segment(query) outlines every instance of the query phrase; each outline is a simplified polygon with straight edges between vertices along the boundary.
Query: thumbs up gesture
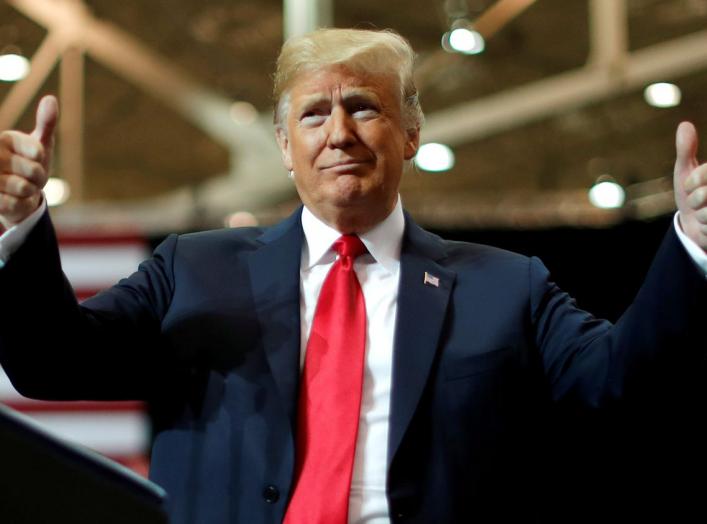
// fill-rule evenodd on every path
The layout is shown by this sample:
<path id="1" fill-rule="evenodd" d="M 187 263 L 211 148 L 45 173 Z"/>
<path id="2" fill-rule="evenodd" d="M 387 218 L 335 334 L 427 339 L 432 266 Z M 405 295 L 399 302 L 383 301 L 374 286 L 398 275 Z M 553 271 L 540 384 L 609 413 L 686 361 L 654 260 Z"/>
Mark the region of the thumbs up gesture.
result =
<path id="1" fill-rule="evenodd" d="M 676 204 L 678 208 L 681 227 L 687 236 L 707 252 L 707 164 L 700 165 L 697 159 L 698 137 L 695 127 L 690 122 L 682 122 L 677 129 L 676 138 L 676 146 L 677 154 L 674 172 L 674 184 Z"/>
<path id="2" fill-rule="evenodd" d="M 35 130 L 28 134 L 17 131 L 5 131 L 0 134 L 0 225 L 7 229 L 20 222 L 30 215 L 41 204 L 41 191 L 48 179 L 54 140 L 54 132 L 58 116 L 58 103 L 54 96 L 49 95 L 42 98 L 37 109 Z"/>

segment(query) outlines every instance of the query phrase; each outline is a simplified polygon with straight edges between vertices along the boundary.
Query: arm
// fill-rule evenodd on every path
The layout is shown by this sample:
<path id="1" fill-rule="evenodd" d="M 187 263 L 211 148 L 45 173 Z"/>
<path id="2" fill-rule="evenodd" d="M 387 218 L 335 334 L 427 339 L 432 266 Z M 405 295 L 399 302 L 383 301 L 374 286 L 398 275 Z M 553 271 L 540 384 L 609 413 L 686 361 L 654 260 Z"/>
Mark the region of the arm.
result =
<path id="1" fill-rule="evenodd" d="M 153 258 L 141 264 L 137 272 L 80 306 L 77 302 L 72 289 L 61 269 L 57 242 L 48 213 L 44 213 L 23 244 L 0 272 L 0 288 L 4 291 L 0 305 L 0 361 L 19 392 L 30 397 L 50 399 L 127 399 L 151 397 L 175 377 L 161 343 L 161 320 L 170 304 L 173 289 L 172 260 L 177 242 L 177 236 L 171 236 L 156 249 Z"/>

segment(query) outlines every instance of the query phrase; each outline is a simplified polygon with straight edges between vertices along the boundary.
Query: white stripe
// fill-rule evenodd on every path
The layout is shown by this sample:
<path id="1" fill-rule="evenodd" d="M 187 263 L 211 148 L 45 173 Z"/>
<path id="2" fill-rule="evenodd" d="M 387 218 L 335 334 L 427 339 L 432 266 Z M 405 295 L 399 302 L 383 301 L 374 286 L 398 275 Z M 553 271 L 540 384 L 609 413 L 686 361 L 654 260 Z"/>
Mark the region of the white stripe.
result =
<path id="1" fill-rule="evenodd" d="M 84 247 L 72 245 L 66 246 L 60 246 L 60 255 L 63 269 L 72 285 L 76 288 L 86 288 L 91 289 L 104 288 L 114 284 L 120 279 L 133 273 L 141 262 L 150 256 L 146 246 L 139 244 L 91 244 Z"/>
<path id="2" fill-rule="evenodd" d="M 50 412 L 35 412 L 27 415 L 40 424 L 49 432 L 58 437 L 90 448 L 101 453 L 114 456 L 125 456 L 145 453 L 148 447 L 149 433 L 149 423 L 145 414 L 133 412 L 129 413 L 77 412 L 66 413 Z"/>
<path id="3" fill-rule="evenodd" d="M 11 402 L 20 400 L 25 401 L 26 399 L 22 396 L 15 390 L 6 374 L 2 368 L 0 368 L 0 402 Z"/>

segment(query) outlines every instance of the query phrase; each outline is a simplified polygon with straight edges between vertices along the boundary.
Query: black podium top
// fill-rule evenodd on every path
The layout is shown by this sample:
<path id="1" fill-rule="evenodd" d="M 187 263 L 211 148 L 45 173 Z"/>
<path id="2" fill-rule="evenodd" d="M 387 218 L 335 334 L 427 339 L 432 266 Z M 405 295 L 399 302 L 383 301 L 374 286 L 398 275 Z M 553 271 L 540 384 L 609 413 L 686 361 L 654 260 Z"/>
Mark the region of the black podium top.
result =
<path id="1" fill-rule="evenodd" d="M 29 418 L 0 405 L 0 521 L 13 524 L 71 523 L 76 524 L 167 524 L 168 520 L 164 507 L 165 492 L 158 486 L 142 478 L 126 468 L 87 449 L 69 444 L 49 434 Z"/>

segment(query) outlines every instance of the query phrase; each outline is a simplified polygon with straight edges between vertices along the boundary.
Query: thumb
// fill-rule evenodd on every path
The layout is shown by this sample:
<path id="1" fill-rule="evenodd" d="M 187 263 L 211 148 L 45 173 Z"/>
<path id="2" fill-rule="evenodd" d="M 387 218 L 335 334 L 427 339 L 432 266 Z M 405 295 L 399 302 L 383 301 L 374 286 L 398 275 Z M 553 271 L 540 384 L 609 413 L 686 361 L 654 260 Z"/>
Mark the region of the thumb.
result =
<path id="1" fill-rule="evenodd" d="M 674 175 L 682 181 L 700 164 L 697 159 L 698 143 L 698 139 L 697 132 L 693 124 L 689 122 L 681 122 L 677 129 L 676 136 L 676 158 Z"/>
<path id="2" fill-rule="evenodd" d="M 30 135 L 39 140 L 44 147 L 51 147 L 54 132 L 58 118 L 58 103 L 56 98 L 52 95 L 47 95 L 41 99 L 37 109 L 35 128 Z"/>

